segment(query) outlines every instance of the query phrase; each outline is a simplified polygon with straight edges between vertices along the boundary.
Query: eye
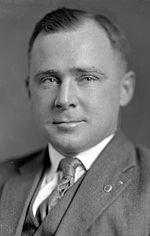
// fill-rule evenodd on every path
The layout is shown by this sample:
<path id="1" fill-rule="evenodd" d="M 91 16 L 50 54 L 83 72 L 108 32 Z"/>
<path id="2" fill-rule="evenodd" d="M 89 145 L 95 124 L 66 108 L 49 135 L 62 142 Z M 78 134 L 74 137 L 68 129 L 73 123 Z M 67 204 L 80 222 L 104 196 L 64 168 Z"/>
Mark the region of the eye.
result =
<path id="1" fill-rule="evenodd" d="M 59 79 L 53 76 L 47 76 L 40 79 L 40 80 L 42 84 L 46 84 L 55 85 L 61 84 L 60 83 Z"/>
<path id="2" fill-rule="evenodd" d="M 98 77 L 91 75 L 84 75 L 86 76 L 82 76 L 80 79 L 80 81 L 84 81 L 82 82 L 86 81 L 84 82 L 89 82 L 98 80 Z"/>

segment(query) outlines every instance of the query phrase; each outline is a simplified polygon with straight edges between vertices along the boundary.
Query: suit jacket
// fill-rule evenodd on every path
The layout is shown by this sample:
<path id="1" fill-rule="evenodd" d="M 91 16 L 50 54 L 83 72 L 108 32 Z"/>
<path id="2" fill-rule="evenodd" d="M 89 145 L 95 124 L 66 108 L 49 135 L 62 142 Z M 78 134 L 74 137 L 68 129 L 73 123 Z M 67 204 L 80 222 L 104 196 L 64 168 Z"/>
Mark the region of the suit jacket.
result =
<path id="1" fill-rule="evenodd" d="M 83 177 L 72 186 L 52 211 L 46 218 L 44 224 L 36 231 L 35 236 L 53 235 L 60 236 L 150 236 L 150 151 L 142 147 L 134 147 L 132 143 L 126 139 L 124 135 L 119 132 L 106 147 L 96 160 L 92 166 Z M 22 159 L 7 162 L 1 164 L 0 191 L 0 236 L 20 236 L 29 204 L 41 177 L 43 171 L 47 162 L 47 156 L 44 151 L 40 151 Z"/>

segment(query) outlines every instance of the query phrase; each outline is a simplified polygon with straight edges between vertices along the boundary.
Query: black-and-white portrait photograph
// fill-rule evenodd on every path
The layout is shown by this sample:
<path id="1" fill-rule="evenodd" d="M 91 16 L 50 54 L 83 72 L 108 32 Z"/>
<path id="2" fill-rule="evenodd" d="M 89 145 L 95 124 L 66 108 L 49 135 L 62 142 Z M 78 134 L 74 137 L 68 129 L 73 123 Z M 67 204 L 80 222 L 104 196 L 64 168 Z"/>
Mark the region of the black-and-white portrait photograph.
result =
<path id="1" fill-rule="evenodd" d="M 150 0 L 0 0 L 0 236 L 150 236 L 150 72 Z"/>

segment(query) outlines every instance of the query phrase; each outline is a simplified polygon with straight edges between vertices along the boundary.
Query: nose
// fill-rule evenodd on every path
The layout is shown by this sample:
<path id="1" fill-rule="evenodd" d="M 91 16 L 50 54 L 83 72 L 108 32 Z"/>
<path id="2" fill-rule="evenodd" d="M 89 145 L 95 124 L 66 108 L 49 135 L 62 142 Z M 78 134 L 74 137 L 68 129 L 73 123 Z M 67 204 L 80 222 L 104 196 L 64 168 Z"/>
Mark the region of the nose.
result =
<path id="1" fill-rule="evenodd" d="M 65 110 L 69 109 L 74 108 L 77 106 L 76 89 L 74 84 L 71 79 L 64 79 L 61 83 L 59 87 L 55 101 L 55 106 L 56 108 L 61 110 Z"/>

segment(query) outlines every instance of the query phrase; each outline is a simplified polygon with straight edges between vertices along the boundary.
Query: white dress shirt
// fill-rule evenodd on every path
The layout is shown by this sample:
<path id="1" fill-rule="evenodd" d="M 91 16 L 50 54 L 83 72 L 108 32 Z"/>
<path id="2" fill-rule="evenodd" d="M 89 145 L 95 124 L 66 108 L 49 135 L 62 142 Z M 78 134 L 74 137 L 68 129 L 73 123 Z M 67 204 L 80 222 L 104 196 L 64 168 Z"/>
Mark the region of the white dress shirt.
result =
<path id="1" fill-rule="evenodd" d="M 66 158 L 58 152 L 49 144 L 48 143 L 49 154 L 51 163 L 51 167 L 44 175 L 41 186 L 33 205 L 33 214 L 35 217 L 37 209 L 42 202 L 50 195 L 56 186 L 57 185 L 58 177 L 57 169 L 60 161 L 61 159 Z M 98 156 L 110 141 L 113 138 L 114 134 L 111 135 L 95 146 L 75 156 L 77 158 L 82 162 L 86 169 L 87 170 L 90 168 Z M 81 167 L 77 167 L 75 175 L 75 182 L 84 174 L 85 170 Z"/>

